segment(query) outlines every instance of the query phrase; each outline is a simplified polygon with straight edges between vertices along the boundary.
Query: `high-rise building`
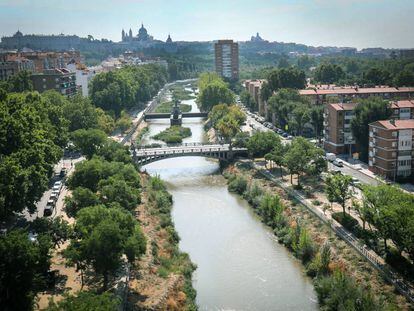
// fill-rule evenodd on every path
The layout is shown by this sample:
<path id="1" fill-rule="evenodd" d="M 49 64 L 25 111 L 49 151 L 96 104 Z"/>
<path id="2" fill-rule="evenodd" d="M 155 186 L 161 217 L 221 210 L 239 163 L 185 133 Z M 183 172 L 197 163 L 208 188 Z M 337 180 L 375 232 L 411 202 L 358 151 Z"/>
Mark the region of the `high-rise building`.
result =
<path id="1" fill-rule="evenodd" d="M 233 42 L 233 40 L 219 40 L 215 45 L 215 67 L 217 74 L 224 78 L 231 80 L 238 80 L 239 76 L 239 56 L 238 43 Z"/>

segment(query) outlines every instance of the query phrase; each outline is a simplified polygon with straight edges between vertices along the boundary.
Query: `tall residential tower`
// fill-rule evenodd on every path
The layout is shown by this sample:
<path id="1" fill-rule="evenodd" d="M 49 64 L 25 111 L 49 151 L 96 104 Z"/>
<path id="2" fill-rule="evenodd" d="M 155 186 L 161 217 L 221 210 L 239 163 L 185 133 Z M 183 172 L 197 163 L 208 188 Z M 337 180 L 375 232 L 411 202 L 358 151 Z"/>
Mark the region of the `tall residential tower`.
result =
<path id="1" fill-rule="evenodd" d="M 233 40 L 219 40 L 215 45 L 215 67 L 217 74 L 224 78 L 231 80 L 238 80 L 239 76 L 239 58 L 238 43 L 233 42 Z"/>

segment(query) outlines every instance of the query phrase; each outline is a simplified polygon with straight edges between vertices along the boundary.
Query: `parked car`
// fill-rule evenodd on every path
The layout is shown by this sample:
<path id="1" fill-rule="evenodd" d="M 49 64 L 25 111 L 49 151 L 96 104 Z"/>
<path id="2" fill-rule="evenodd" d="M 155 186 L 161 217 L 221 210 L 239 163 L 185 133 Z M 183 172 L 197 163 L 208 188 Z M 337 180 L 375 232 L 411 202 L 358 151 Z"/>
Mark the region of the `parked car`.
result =
<path id="1" fill-rule="evenodd" d="M 47 216 L 51 216 L 55 207 L 55 202 L 53 200 L 49 200 L 46 205 L 45 209 L 44 210 L 44 214 L 42 214 L 46 217 Z"/>
<path id="2" fill-rule="evenodd" d="M 49 200 L 53 200 L 55 202 L 57 201 L 59 196 L 58 195 L 56 192 L 52 192 L 52 193 L 49 198 Z"/>
<path id="3" fill-rule="evenodd" d="M 289 135 L 286 137 L 288 140 L 292 140 L 293 138 L 293 136 Z"/>
<path id="4" fill-rule="evenodd" d="M 62 178 L 66 176 L 67 172 L 67 169 L 64 167 L 63 167 L 60 172 L 59 176 Z"/>
<path id="5" fill-rule="evenodd" d="M 336 159 L 336 155 L 333 153 L 326 153 L 326 159 L 331 162 L 332 162 Z"/>
<path id="6" fill-rule="evenodd" d="M 288 134 L 284 132 L 282 135 L 282 137 L 287 138 L 289 135 Z"/>
<path id="7" fill-rule="evenodd" d="M 343 167 L 343 162 L 341 160 L 337 159 L 336 159 L 332 162 L 333 164 L 334 165 L 338 167 Z"/>

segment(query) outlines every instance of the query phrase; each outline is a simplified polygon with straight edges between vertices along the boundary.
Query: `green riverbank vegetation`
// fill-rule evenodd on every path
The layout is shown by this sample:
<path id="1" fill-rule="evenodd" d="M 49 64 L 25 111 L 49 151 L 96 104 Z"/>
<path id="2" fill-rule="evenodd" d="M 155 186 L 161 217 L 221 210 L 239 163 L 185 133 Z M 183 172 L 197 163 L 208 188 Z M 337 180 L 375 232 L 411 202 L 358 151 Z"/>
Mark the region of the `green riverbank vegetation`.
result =
<path id="1" fill-rule="evenodd" d="M 167 143 L 181 143 L 184 138 L 189 137 L 192 135 L 191 130 L 190 128 L 182 127 L 183 126 L 174 125 L 159 133 L 153 136 L 153 138 L 159 140 L 163 141 Z"/>
<path id="2" fill-rule="evenodd" d="M 167 102 L 162 103 L 156 107 L 155 112 L 158 113 L 171 113 L 174 103 L 171 101 Z M 190 112 L 192 108 L 192 106 L 188 104 L 184 104 L 180 103 L 179 106 L 181 111 L 184 112 Z"/>
<path id="3" fill-rule="evenodd" d="M 380 274 L 375 270 L 347 244 L 341 240 L 324 224 L 312 214 L 299 204 L 289 195 L 273 183 L 263 178 L 254 170 L 250 169 L 249 165 L 238 163 L 236 167 L 232 166 L 227 169 L 224 174 L 228 181 L 228 190 L 244 197 L 266 225 L 270 227 L 278 238 L 279 242 L 285 245 L 303 264 L 308 275 L 312 277 L 320 306 L 322 310 L 409 310 L 408 306 L 404 298 L 395 294 L 392 287 L 384 282 Z"/>

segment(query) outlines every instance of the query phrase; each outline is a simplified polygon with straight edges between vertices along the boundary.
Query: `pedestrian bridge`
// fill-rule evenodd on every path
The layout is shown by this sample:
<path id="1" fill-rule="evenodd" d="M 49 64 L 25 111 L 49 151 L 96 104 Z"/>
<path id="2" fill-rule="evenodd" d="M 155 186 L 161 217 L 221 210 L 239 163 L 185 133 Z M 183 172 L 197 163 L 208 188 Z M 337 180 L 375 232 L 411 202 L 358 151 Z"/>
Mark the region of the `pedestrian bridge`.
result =
<path id="1" fill-rule="evenodd" d="M 199 156 L 213 158 L 225 161 L 229 161 L 236 157 L 247 157 L 247 148 L 230 148 L 230 144 L 212 144 L 190 143 L 186 143 L 181 145 L 175 145 L 152 148 L 138 147 L 132 147 L 132 155 L 135 162 L 141 166 L 157 161 L 169 158 L 188 156 Z"/>

